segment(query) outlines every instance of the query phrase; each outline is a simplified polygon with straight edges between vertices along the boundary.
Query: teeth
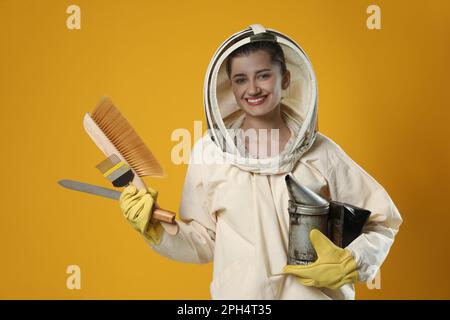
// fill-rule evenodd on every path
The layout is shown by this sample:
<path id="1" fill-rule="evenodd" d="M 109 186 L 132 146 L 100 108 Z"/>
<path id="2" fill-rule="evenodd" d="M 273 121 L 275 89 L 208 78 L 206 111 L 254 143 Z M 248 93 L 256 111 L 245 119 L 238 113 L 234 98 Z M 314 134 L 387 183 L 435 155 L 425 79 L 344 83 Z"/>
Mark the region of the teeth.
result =
<path id="1" fill-rule="evenodd" d="M 253 103 L 257 103 L 262 101 L 263 99 L 264 101 L 264 97 L 260 97 L 262 98 L 254 99 L 248 99 L 247 98 L 248 102 Z"/>

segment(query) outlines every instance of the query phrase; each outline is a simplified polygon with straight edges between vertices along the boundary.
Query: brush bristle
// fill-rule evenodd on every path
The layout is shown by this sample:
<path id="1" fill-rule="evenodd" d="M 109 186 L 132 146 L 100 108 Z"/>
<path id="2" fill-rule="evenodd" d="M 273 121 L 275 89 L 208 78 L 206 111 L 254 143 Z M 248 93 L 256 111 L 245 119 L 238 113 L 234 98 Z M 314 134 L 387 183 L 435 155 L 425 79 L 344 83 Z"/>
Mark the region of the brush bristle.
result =
<path id="1" fill-rule="evenodd" d="M 116 148 L 127 162 L 136 172 L 140 177 L 149 176 L 164 176 L 163 169 L 151 152 L 146 146 L 142 140 L 128 122 L 121 114 L 109 98 L 104 98 L 99 104 L 93 112 L 91 116 L 94 121 Z"/>

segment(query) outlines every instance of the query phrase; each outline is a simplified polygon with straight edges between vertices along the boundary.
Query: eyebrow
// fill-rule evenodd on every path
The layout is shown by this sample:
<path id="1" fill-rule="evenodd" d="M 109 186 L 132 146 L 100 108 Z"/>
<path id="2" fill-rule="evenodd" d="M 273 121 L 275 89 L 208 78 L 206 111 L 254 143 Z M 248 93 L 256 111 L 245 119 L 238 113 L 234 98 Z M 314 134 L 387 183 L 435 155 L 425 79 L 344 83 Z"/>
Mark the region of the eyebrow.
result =
<path id="1" fill-rule="evenodd" d="M 256 74 L 263 72 L 269 71 L 273 71 L 271 69 L 265 68 L 267 69 L 262 69 L 257 71 Z M 231 78 L 234 78 L 240 76 L 247 76 L 243 73 L 240 73 L 235 75 Z"/>

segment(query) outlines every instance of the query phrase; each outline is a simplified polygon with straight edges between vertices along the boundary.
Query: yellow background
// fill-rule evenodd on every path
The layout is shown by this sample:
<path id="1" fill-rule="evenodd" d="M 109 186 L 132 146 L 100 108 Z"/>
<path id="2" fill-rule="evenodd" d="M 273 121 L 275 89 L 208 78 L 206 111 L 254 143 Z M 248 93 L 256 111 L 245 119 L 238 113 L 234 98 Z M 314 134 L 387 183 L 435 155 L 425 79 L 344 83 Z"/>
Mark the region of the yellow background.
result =
<path id="1" fill-rule="evenodd" d="M 318 77 L 320 130 L 335 141 L 386 188 L 401 212 L 404 223 L 381 272 L 381 290 L 369 290 L 363 283 L 357 286 L 357 299 L 450 298 L 449 231 L 449 133 L 450 1 L 444 1 L 221 1 L 54 1 L 24 1 L 0 0 L 0 65 L 1 151 L 0 298 L 64 298 L 208 299 L 212 265 L 191 265 L 168 260 L 153 252 L 123 219 L 116 202 L 66 190 L 57 185 L 56 181 L 65 177 L 109 187 L 108 183 L 93 167 L 104 158 L 82 129 L 82 116 L 94 108 L 101 96 L 109 95 L 157 156 L 169 176 L 165 179 L 145 179 L 160 192 L 159 205 L 177 211 L 186 167 L 172 164 L 170 151 L 176 143 L 169 138 L 175 128 L 193 129 L 193 120 L 204 120 L 202 96 L 204 74 L 214 51 L 230 35 L 256 22 L 280 31 L 296 40 L 308 53 Z M 381 6 L 382 30 L 367 30 L 366 9 L 371 3 Z M 66 267 L 72 264 L 81 266 L 81 290 L 67 290 L 66 285 Z M 81 30 L 68 30 L 66 9 L 71 3 L 81 7 Z"/>

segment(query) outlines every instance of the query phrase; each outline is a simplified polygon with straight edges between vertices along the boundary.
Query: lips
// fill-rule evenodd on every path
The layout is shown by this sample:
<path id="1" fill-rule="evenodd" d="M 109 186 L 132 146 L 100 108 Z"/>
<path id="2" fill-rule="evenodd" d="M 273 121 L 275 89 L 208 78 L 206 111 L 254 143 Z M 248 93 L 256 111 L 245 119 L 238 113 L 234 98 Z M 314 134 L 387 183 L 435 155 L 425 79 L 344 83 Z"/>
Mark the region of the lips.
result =
<path id="1" fill-rule="evenodd" d="M 262 97 L 249 98 L 245 98 L 246 102 L 251 106 L 257 106 L 263 104 L 266 99 L 267 96 L 260 96 Z"/>

